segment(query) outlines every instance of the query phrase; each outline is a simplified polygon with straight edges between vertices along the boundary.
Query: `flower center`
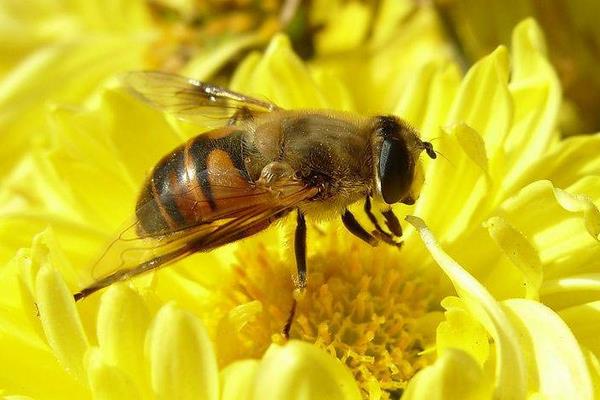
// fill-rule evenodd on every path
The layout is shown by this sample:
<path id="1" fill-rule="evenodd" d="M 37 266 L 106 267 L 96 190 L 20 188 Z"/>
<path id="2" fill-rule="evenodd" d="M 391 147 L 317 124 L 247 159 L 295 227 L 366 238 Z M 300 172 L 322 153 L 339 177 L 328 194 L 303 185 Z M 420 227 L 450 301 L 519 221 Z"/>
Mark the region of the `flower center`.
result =
<path id="1" fill-rule="evenodd" d="M 329 227 L 324 233 L 309 232 L 309 251 L 313 251 L 308 260 L 308 286 L 298 305 L 290 337 L 313 343 L 339 359 L 351 370 L 365 394 L 381 394 L 381 398 L 389 398 L 401 392 L 414 374 L 433 360 L 422 352 L 429 345 L 434 334 L 425 331 L 419 322 L 431 310 L 433 288 L 401 265 L 401 250 L 384 245 L 372 248 Z M 289 270 L 294 267 L 286 257 L 277 256 L 277 251 L 269 251 L 261 241 L 241 243 L 238 253 L 239 265 L 235 267 L 236 276 L 234 285 L 226 290 L 228 298 L 241 305 L 229 312 L 227 329 L 237 331 L 238 346 L 245 347 L 244 354 L 232 354 L 230 342 L 218 347 L 223 363 L 242 357 L 260 357 L 272 341 L 283 341 L 280 333 L 291 309 L 293 286 Z M 222 339 L 223 329 L 217 342 Z"/>

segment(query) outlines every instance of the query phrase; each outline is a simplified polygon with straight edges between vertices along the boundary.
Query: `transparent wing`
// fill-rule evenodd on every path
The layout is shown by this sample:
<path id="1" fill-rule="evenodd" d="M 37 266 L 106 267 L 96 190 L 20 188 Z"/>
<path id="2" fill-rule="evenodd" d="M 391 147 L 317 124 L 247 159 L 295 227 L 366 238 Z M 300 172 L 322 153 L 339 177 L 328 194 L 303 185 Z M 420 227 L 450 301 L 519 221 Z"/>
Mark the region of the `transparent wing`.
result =
<path id="1" fill-rule="evenodd" d="M 173 74 L 153 71 L 137 71 L 125 74 L 122 79 L 123 84 L 134 96 L 153 107 L 173 115 L 180 119 L 205 125 L 206 118 L 210 118 L 223 120 L 232 117 L 237 111 L 253 114 L 271 112 L 281 109 L 275 104 L 254 98 L 211 84 Z"/>
<path id="2" fill-rule="evenodd" d="M 212 215 L 208 215 L 196 224 L 162 235 L 145 235 L 137 218 L 110 243 L 93 267 L 94 282 L 75 295 L 75 299 L 80 299 L 115 282 L 127 279 L 145 272 L 173 262 L 196 252 L 207 251 L 254 234 L 266 228 L 275 220 L 282 217 L 302 202 L 310 199 L 318 193 L 318 189 L 305 186 L 297 181 L 287 181 L 270 188 L 256 187 L 252 190 L 235 187 L 221 188 L 215 191 L 217 203 L 221 206 Z M 148 210 L 153 207 L 142 207 L 142 214 Z"/>

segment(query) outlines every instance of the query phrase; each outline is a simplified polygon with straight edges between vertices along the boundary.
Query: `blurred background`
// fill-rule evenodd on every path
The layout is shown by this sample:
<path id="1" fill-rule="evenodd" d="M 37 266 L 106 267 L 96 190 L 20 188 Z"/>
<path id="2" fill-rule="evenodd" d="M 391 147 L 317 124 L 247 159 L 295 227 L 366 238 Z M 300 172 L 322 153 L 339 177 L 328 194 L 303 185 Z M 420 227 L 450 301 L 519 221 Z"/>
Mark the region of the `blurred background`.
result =
<path id="1" fill-rule="evenodd" d="M 600 131 L 600 26 L 597 21 L 600 14 L 600 2 L 592 0 L 485 0 L 414 0 L 407 2 L 399 0 L 407 8 L 401 11 L 402 17 L 397 19 L 396 29 L 406 28 L 421 13 L 432 10 L 448 43 L 452 46 L 453 55 L 465 69 L 499 45 L 509 43 L 513 27 L 520 21 L 528 17 L 534 17 L 542 27 L 546 36 L 549 56 L 560 77 L 565 97 L 561 125 L 564 135 Z M 254 1 L 250 0 L 224 1 L 178 0 L 154 0 L 147 2 L 154 15 L 169 32 L 159 52 L 154 52 L 154 67 L 162 69 L 178 69 L 206 46 L 212 46 L 224 36 L 258 32 L 266 37 L 280 29 L 290 36 L 296 52 L 306 59 L 337 56 L 343 57 L 369 39 L 382 17 L 376 18 L 380 12 L 398 12 L 397 7 L 390 6 L 387 1 L 322 1 L 280 0 Z M 335 24 L 349 24 L 353 29 L 348 31 L 339 29 Z M 222 73 L 228 73 L 228 65 L 223 65 Z"/>
<path id="2" fill-rule="evenodd" d="M 600 131 L 600 26 L 597 22 L 600 14 L 600 2 L 593 0 L 485 0 L 163 0 L 3 0 L 0 5 L 0 177 L 16 163 L 21 153 L 33 144 L 43 144 L 47 137 L 40 135 L 47 123 L 45 114 L 49 107 L 67 104 L 80 105 L 91 98 L 106 81 L 127 70 L 156 69 L 179 73 L 226 85 L 235 67 L 252 51 L 263 49 L 277 32 L 288 34 L 296 52 L 310 65 L 333 74 L 352 90 L 354 99 L 368 98 L 371 94 L 355 82 L 366 62 L 373 68 L 397 70 L 397 82 L 374 82 L 374 90 L 384 88 L 389 99 L 382 99 L 379 106 L 385 109 L 424 64 L 452 60 L 465 70 L 476 60 L 499 45 L 510 43 L 511 29 L 525 17 L 534 17 L 544 29 L 549 55 L 560 77 L 564 93 L 559 126 L 564 136 Z M 373 112 L 358 101 L 350 107 L 365 113 Z M 390 59 L 389 54 L 401 56 L 398 63 L 381 62 Z"/>

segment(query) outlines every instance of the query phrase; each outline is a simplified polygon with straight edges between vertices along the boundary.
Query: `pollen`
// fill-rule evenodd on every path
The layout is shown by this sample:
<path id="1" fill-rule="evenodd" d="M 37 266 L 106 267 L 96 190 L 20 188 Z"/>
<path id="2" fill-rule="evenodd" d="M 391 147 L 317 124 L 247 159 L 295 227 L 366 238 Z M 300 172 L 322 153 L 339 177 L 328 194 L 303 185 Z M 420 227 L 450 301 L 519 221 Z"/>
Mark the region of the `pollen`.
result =
<path id="1" fill-rule="evenodd" d="M 384 245 L 373 248 L 346 234 L 327 227 L 324 231 L 312 232 L 314 248 L 308 259 L 308 286 L 299 298 L 290 338 L 313 343 L 337 358 L 350 369 L 367 398 L 397 398 L 415 373 L 433 361 L 432 356 L 425 349 L 431 347 L 435 333 L 424 331 L 422 322 L 432 310 L 434 288 L 402 265 L 401 249 Z M 227 290 L 229 298 L 240 304 L 229 313 L 227 332 L 221 331 L 216 343 L 221 343 L 219 355 L 231 358 L 221 361 L 225 363 L 241 357 L 259 357 L 272 342 L 282 342 L 281 330 L 289 314 L 293 299 L 293 257 L 286 253 L 279 256 L 259 241 L 251 243 L 245 242 L 238 252 L 239 264 L 235 269 L 235 284 Z M 232 331 L 236 331 L 237 343 L 222 340 Z M 246 348 L 245 354 L 239 354 L 231 348 Z"/>

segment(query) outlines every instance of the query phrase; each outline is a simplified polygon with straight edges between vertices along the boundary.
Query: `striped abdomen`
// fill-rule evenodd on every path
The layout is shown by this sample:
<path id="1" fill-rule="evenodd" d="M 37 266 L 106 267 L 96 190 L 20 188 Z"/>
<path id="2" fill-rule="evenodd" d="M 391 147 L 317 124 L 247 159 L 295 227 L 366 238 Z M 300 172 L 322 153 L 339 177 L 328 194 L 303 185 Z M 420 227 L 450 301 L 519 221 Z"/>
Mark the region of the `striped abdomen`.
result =
<path id="1" fill-rule="evenodd" d="M 244 132 L 232 127 L 226 127 L 202 134 L 190 140 L 159 161 L 154 168 L 139 197 L 136 207 L 136 215 L 140 226 L 141 234 L 160 235 L 211 221 L 217 219 L 221 211 L 232 206 L 228 199 L 251 189 L 252 181 L 244 165 L 243 146 Z"/>

